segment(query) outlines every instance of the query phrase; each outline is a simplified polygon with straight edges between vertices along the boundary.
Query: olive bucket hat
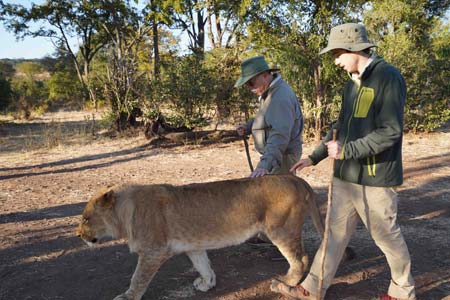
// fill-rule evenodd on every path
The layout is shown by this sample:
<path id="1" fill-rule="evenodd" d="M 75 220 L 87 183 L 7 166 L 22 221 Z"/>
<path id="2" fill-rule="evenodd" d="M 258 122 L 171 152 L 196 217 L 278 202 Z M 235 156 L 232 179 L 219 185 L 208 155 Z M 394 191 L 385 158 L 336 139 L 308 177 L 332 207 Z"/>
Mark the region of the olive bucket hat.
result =
<path id="1" fill-rule="evenodd" d="M 329 51 L 336 49 L 344 49 L 353 52 L 360 51 L 369 48 L 377 46 L 369 42 L 367 32 L 364 26 L 360 24 L 352 23 L 346 23 L 332 28 L 330 32 L 327 46 L 319 52 L 319 55 L 323 54 Z"/>
<path id="2" fill-rule="evenodd" d="M 241 64 L 241 75 L 239 79 L 235 83 L 234 87 L 239 87 L 243 85 L 252 78 L 257 75 L 265 71 L 277 71 L 280 69 L 276 69 L 270 68 L 265 59 L 263 56 L 257 56 L 244 60 Z"/>

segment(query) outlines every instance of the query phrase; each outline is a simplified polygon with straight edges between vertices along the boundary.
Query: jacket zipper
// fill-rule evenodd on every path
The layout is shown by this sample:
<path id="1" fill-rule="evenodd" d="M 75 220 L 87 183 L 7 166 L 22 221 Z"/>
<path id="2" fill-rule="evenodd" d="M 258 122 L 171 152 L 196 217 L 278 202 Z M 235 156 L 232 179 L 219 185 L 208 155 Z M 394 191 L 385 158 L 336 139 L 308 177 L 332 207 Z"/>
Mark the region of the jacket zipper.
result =
<path id="1" fill-rule="evenodd" d="M 376 176 L 376 157 L 374 156 L 369 156 L 371 157 L 367 157 L 368 175 L 374 177 Z"/>
<path id="2" fill-rule="evenodd" d="M 342 148 L 345 149 L 345 146 L 347 142 L 349 134 L 350 126 L 352 120 L 355 112 L 356 107 L 359 102 L 359 96 L 361 85 L 359 85 L 355 80 L 354 82 L 358 87 L 356 94 L 356 98 L 354 103 L 353 104 L 352 112 L 347 125 L 347 134 L 344 140 L 344 143 Z M 342 179 L 342 175 L 343 167 L 345 163 L 345 161 L 344 159 L 340 167 L 339 174 L 339 178 Z"/>

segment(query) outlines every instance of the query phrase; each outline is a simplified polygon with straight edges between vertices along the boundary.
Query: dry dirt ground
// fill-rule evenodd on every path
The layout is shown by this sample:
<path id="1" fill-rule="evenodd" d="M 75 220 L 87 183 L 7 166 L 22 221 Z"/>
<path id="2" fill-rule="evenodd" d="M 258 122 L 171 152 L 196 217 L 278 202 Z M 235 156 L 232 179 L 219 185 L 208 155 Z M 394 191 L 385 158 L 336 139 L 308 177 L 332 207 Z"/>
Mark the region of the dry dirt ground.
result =
<path id="1" fill-rule="evenodd" d="M 240 140 L 221 142 L 155 145 L 146 140 L 142 134 L 114 139 L 89 137 L 88 113 L 65 114 L 40 117 L 32 122 L 16 123 L 4 118 L 0 125 L 0 300 L 53 299 L 112 299 L 127 288 L 136 263 L 136 256 L 130 254 L 124 241 L 108 241 L 90 249 L 73 234 L 87 199 L 100 187 L 129 181 L 151 183 L 168 183 L 176 185 L 244 177 L 249 174 L 243 145 Z M 404 152 L 405 184 L 399 188 L 399 221 L 412 257 L 412 273 L 416 281 L 418 300 L 450 300 L 450 205 L 450 129 L 446 127 L 434 133 L 404 136 Z M 218 277 L 216 288 L 206 293 L 195 291 L 191 283 L 197 275 L 184 255 L 177 256 L 165 263 L 150 284 L 143 300 L 179 299 L 188 300 L 277 300 L 283 298 L 269 290 L 270 278 L 287 271 L 287 262 L 273 259 L 278 253 L 271 246 L 241 245 L 208 252 Z M 350 243 L 358 258 L 340 265 L 334 284 L 327 293 L 326 300 L 356 299 L 368 300 L 385 291 L 389 283 L 389 271 L 384 257 L 370 238 L 364 227 L 359 225 Z M 323 213 L 325 209 L 330 163 L 325 161 L 299 175 L 310 183 L 318 194 Z M 308 220 L 304 228 L 305 248 L 312 257 L 319 245 L 319 238 Z M 303 154 L 310 154 L 314 144 L 306 144 Z M 257 154 L 252 152 L 253 161 L 257 161 Z"/>

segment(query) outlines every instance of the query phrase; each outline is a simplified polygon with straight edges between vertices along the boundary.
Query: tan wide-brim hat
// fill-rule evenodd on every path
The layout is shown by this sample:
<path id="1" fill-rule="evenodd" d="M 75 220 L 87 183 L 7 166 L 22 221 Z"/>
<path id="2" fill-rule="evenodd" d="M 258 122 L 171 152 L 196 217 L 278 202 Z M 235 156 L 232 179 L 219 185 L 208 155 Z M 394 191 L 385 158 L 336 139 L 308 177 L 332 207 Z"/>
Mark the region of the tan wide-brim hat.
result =
<path id="1" fill-rule="evenodd" d="M 353 52 L 360 51 L 369 48 L 374 47 L 378 47 L 374 44 L 369 42 L 367 32 L 364 26 L 360 24 L 352 23 L 346 23 L 332 28 L 330 32 L 327 46 L 319 52 L 319 55 L 323 54 L 329 51 L 336 49 L 344 49 Z"/>
<path id="2" fill-rule="evenodd" d="M 257 75 L 265 71 L 279 71 L 279 69 L 270 68 L 263 56 L 257 56 L 244 60 L 241 64 L 241 75 L 235 83 L 234 87 L 239 87 L 243 85 L 252 78 Z"/>

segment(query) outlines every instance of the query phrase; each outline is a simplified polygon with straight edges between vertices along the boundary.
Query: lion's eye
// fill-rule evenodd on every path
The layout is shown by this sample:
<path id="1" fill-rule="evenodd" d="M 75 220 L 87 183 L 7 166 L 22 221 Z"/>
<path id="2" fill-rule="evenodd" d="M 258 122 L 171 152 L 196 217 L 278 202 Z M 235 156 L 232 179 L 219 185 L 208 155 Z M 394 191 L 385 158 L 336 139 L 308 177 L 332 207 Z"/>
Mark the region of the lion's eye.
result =
<path id="1" fill-rule="evenodd" d="M 89 220 L 87 218 L 83 218 L 82 223 L 84 224 L 88 224 Z"/>

